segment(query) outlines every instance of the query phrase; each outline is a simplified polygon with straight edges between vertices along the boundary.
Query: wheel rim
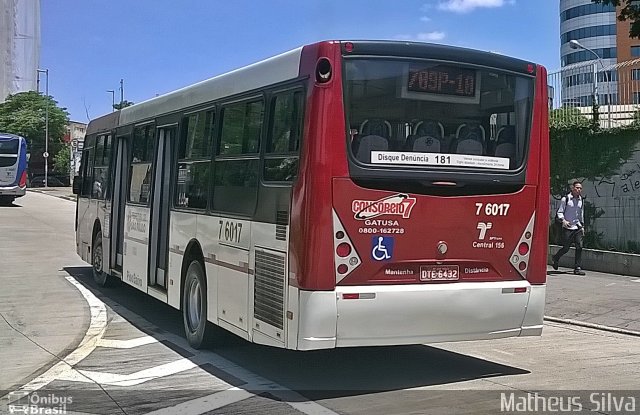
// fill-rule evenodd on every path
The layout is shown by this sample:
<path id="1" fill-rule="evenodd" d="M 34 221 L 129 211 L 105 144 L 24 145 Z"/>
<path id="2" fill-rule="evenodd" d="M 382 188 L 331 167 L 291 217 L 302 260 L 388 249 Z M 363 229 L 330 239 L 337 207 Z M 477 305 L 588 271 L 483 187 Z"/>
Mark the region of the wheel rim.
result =
<path id="1" fill-rule="evenodd" d="M 103 246 L 99 245 L 94 248 L 94 250 L 93 267 L 96 273 L 100 274 L 102 271 L 102 247 Z"/>
<path id="2" fill-rule="evenodd" d="M 200 325 L 201 317 L 200 313 L 201 309 L 201 295 L 200 284 L 198 280 L 193 280 L 190 285 L 187 298 L 187 315 L 188 319 L 189 327 L 192 332 L 195 332 Z"/>

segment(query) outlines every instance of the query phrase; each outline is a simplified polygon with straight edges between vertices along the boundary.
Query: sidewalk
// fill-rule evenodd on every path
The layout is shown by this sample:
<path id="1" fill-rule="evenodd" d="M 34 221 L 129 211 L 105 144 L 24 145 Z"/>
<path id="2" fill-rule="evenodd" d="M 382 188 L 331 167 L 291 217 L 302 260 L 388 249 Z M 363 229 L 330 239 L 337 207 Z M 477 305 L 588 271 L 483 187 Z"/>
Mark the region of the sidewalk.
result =
<path id="1" fill-rule="evenodd" d="M 586 270 L 586 276 L 573 275 L 573 268 L 560 268 L 557 272 L 548 266 L 545 316 L 562 319 L 579 321 L 591 324 L 607 326 L 636 332 L 640 334 L 640 278 L 631 276 L 625 276 Z"/>
<path id="2" fill-rule="evenodd" d="M 77 197 L 73 193 L 71 187 L 38 187 L 34 188 L 27 188 L 27 190 L 33 192 L 46 194 L 67 200 L 76 201 Z"/>

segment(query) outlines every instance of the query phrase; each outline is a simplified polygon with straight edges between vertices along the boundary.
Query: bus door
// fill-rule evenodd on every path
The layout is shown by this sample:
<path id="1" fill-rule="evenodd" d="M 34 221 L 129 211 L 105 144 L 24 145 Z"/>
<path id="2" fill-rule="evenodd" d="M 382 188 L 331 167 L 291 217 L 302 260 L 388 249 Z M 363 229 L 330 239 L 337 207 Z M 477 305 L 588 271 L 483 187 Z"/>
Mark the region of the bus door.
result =
<path id="1" fill-rule="evenodd" d="M 172 147 L 177 135 L 177 125 L 159 127 L 156 134 L 158 138 L 155 157 L 155 164 L 151 202 L 151 219 L 149 249 L 149 289 L 157 289 L 166 293 L 167 283 L 168 250 L 169 218 L 169 202 L 170 198 L 169 191 L 170 187 L 172 159 Z"/>
<path id="2" fill-rule="evenodd" d="M 104 259 L 110 257 L 111 239 L 112 235 L 110 226 L 112 205 L 110 195 L 111 191 L 109 174 L 112 157 L 113 134 L 108 133 L 99 135 L 96 140 L 93 173 L 93 181 L 91 187 L 91 204 L 95 203 L 95 217 L 101 226 Z M 111 271 L 105 262 L 102 270 L 108 273 Z"/>
<path id="3" fill-rule="evenodd" d="M 131 146 L 127 147 L 129 152 L 127 171 L 127 188 L 125 193 L 127 200 L 124 213 L 123 249 L 123 281 L 142 291 L 154 295 L 148 288 L 149 274 L 149 255 L 152 190 L 156 142 L 156 129 L 154 123 L 146 123 L 134 127 L 131 139 Z M 166 294 L 160 294 L 157 298 L 166 300 Z"/>
<path id="4" fill-rule="evenodd" d="M 129 163 L 128 150 L 128 136 L 118 136 L 115 143 L 113 169 L 113 205 L 111 221 L 111 232 L 110 261 L 111 269 L 122 272 L 124 235 L 125 209 L 127 190 L 127 175 Z"/>
<path id="5" fill-rule="evenodd" d="M 95 218 L 92 217 L 91 202 L 91 198 L 93 185 L 94 165 L 94 159 L 96 135 L 89 135 L 85 138 L 81 162 L 81 168 L 80 175 L 82 178 L 81 188 L 78 197 L 76 211 L 78 252 L 85 261 L 92 263 L 91 259 L 92 231 Z"/>

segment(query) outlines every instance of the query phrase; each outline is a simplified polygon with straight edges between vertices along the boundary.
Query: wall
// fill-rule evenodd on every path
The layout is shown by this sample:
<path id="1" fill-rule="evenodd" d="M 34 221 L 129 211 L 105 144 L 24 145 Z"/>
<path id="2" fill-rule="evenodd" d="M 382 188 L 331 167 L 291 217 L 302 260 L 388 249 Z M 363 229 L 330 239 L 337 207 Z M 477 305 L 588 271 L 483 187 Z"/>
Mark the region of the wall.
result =
<path id="1" fill-rule="evenodd" d="M 582 269 L 606 273 L 634 276 L 640 277 L 640 255 L 619 253 L 606 251 L 587 249 L 583 249 L 582 258 Z M 559 263 L 561 267 L 573 268 L 574 262 L 575 249 L 573 248 L 561 258 Z M 552 263 L 551 257 L 561 248 L 556 245 L 550 245 L 548 252 L 548 265 Z"/>
<path id="2" fill-rule="evenodd" d="M 631 249 L 640 253 L 640 143 L 635 146 L 631 157 L 618 168 L 616 173 L 603 177 L 596 177 L 589 179 L 576 178 L 582 181 L 587 211 L 593 213 L 585 215 L 587 230 L 598 234 L 599 248 L 606 249 L 614 249 L 620 251 Z M 559 199 L 552 198 L 551 211 L 554 215 L 559 205 Z M 607 142 L 603 142 L 602 152 L 606 151 Z"/>

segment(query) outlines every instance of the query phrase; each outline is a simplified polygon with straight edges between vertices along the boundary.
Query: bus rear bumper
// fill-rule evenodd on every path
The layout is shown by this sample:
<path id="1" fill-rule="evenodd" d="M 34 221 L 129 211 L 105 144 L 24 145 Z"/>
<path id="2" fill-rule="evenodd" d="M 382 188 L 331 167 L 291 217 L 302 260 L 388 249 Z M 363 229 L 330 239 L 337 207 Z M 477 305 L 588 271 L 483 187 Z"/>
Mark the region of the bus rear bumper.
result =
<path id="1" fill-rule="evenodd" d="M 19 186 L 11 186 L 1 187 L 0 185 L 0 196 L 11 196 L 20 197 L 25 195 L 26 193 L 26 188 L 23 188 Z"/>
<path id="2" fill-rule="evenodd" d="M 541 335 L 544 310 L 545 285 L 533 286 L 526 281 L 408 285 L 350 286 L 339 287 L 333 292 L 300 292 L 301 319 L 299 329 L 298 350 L 306 350 L 336 347 L 401 345 L 491 339 L 519 336 Z M 305 304 L 314 306 L 307 308 Z"/>
<path id="3" fill-rule="evenodd" d="M 544 313 L 546 290 L 546 285 L 534 285 L 530 287 L 530 293 L 528 305 L 522 325 L 522 330 L 519 336 L 539 336 L 542 334 Z"/>

